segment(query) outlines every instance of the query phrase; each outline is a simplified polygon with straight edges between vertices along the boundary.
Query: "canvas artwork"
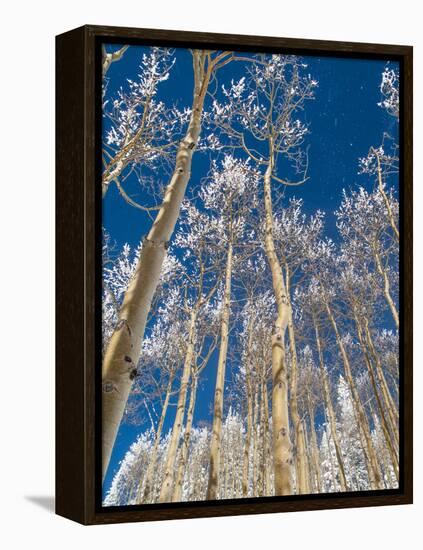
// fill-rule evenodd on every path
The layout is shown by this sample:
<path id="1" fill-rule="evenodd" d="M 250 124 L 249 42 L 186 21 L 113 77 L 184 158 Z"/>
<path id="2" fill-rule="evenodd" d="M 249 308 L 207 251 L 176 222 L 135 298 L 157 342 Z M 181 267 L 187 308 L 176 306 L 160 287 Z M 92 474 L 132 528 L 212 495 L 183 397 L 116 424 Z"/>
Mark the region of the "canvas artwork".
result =
<path id="1" fill-rule="evenodd" d="M 400 487 L 399 372 L 399 170 L 400 66 L 396 60 L 238 51 L 214 51 L 105 43 L 102 52 L 102 354 L 101 407 L 102 503 L 104 507 L 371 491 Z"/>

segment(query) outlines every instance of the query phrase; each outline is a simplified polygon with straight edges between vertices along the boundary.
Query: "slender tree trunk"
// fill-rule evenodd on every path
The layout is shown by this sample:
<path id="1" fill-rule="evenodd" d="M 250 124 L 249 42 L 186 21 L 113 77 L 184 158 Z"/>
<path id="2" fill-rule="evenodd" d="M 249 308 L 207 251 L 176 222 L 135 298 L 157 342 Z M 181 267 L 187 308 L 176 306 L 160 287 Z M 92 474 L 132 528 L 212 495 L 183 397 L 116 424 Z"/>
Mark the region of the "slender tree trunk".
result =
<path id="1" fill-rule="evenodd" d="M 326 310 L 335 333 L 337 343 L 342 357 L 346 379 L 350 390 L 354 406 L 357 416 L 359 430 L 362 432 L 365 440 L 365 445 L 363 449 L 367 463 L 369 472 L 370 482 L 373 489 L 378 489 L 382 488 L 382 482 L 379 465 L 377 459 L 371 439 L 370 431 L 366 414 L 363 407 L 353 379 L 348 356 L 339 333 L 337 325 L 331 309 L 326 301 Z"/>
<path id="2" fill-rule="evenodd" d="M 364 329 L 369 350 L 374 362 L 377 380 L 378 380 L 382 393 L 382 395 L 388 414 L 393 433 L 393 435 L 397 448 L 399 445 L 399 438 L 398 421 L 399 423 L 398 410 L 396 404 L 393 399 L 387 383 L 379 357 L 374 345 L 372 337 L 367 320 L 365 318 L 364 323 Z"/>
<path id="3" fill-rule="evenodd" d="M 273 445 L 275 490 L 275 495 L 292 495 L 292 453 L 289 429 L 288 394 L 288 379 L 285 352 L 285 337 L 289 319 L 289 302 L 284 282 L 281 266 L 276 253 L 273 235 L 273 218 L 271 188 L 271 179 L 273 167 L 273 153 L 271 152 L 269 163 L 264 176 L 265 228 L 265 249 L 272 276 L 272 280 L 277 309 L 277 317 L 272 336 L 272 380 L 273 384 L 272 399 Z"/>
<path id="4" fill-rule="evenodd" d="M 182 441 L 182 446 L 177 475 L 172 500 L 174 502 L 180 502 L 182 495 L 182 486 L 188 459 L 189 446 L 193 421 L 196 397 L 198 378 L 197 372 L 192 375 L 192 382 L 186 423 L 183 440 Z"/>
<path id="5" fill-rule="evenodd" d="M 309 394 L 307 400 L 308 408 L 310 423 L 311 445 L 311 452 L 313 467 L 315 475 L 315 483 L 318 494 L 320 492 L 322 487 L 321 480 L 320 461 L 319 463 L 317 437 L 315 427 L 315 414 L 314 405 L 311 399 Z"/>
<path id="6" fill-rule="evenodd" d="M 243 468 L 243 464 L 242 460 L 237 459 L 235 467 L 236 469 L 236 498 L 242 498 L 242 482 Z M 237 434 L 237 447 L 239 451 L 238 457 L 241 458 L 241 454 L 243 449 L 243 445 L 244 439 L 242 429 Z"/>
<path id="7" fill-rule="evenodd" d="M 257 436 L 258 444 L 258 473 L 257 478 L 258 496 L 264 496 L 265 486 L 264 488 L 265 480 L 266 461 L 265 444 L 264 414 L 264 388 L 263 379 L 261 376 L 260 385 L 260 416 L 258 420 L 257 426 L 258 438 Z"/>
<path id="8" fill-rule="evenodd" d="M 228 250 L 225 280 L 225 285 L 221 326 L 221 338 L 217 370 L 214 401 L 214 408 L 210 454 L 210 458 L 209 477 L 207 493 L 207 500 L 216 500 L 218 495 L 219 477 L 220 470 L 223 405 L 223 396 L 228 345 L 229 325 L 231 289 L 233 249 L 231 241 L 228 246 Z"/>
<path id="9" fill-rule="evenodd" d="M 252 393 L 251 374 L 250 370 L 251 360 L 251 354 L 253 334 L 253 326 L 252 322 L 253 318 L 251 316 L 248 326 L 248 333 L 247 352 L 245 361 L 246 377 L 247 414 L 247 424 L 244 449 L 243 460 L 242 491 L 244 497 L 248 496 L 249 490 L 249 468 L 250 452 L 253 416 Z"/>
<path id="10" fill-rule="evenodd" d="M 313 314 L 313 319 L 315 331 L 316 342 L 319 359 L 319 365 L 322 381 L 325 406 L 328 416 L 331 437 L 334 443 L 339 469 L 341 491 L 347 491 L 348 489 L 343 458 L 336 427 L 336 419 L 331 397 L 327 373 L 325 369 L 323 356 L 319 331 L 317 322 Z"/>
<path id="11" fill-rule="evenodd" d="M 103 77 L 105 76 L 110 67 L 112 63 L 120 60 L 125 52 L 129 47 L 130 46 L 126 45 L 124 46 L 118 50 L 112 53 L 108 53 L 103 49 L 102 67 L 103 73 Z"/>
<path id="12" fill-rule="evenodd" d="M 304 456 L 305 458 L 304 463 L 305 467 L 306 483 L 308 494 L 311 492 L 311 472 L 310 453 L 310 449 L 308 437 L 307 427 L 305 421 L 301 420 L 303 426 L 302 433 L 302 443 L 304 450 Z"/>
<path id="13" fill-rule="evenodd" d="M 259 445 L 259 423 L 260 419 L 259 400 L 259 393 L 257 387 L 255 387 L 254 411 L 253 430 L 253 466 L 252 470 L 253 486 L 253 496 L 259 496 L 258 481 L 259 459 L 258 461 Z"/>
<path id="14" fill-rule="evenodd" d="M 396 485 L 399 481 L 393 469 L 392 462 L 388 456 L 389 452 L 386 446 L 379 450 L 379 454 L 381 458 L 383 469 L 384 476 L 383 476 L 385 488 L 392 488 L 393 480 L 394 476 Z M 370 403 L 370 408 L 373 420 L 375 425 L 377 424 L 378 418 L 373 408 Z"/>
<path id="15" fill-rule="evenodd" d="M 330 461 L 331 471 L 333 483 L 334 491 L 332 492 L 337 492 L 338 490 L 338 481 L 335 469 L 335 465 L 333 460 L 333 456 L 331 450 L 330 441 L 331 443 L 331 434 L 327 427 L 326 427 L 326 435 L 328 447 L 328 452 Z M 326 411 L 325 412 L 325 418 L 326 426 L 327 426 L 327 422 Z"/>
<path id="16" fill-rule="evenodd" d="M 378 272 L 382 278 L 383 282 L 383 292 L 387 303 L 390 309 L 397 328 L 399 330 L 399 315 L 396 307 L 391 295 L 390 288 L 390 284 L 388 275 L 382 264 L 382 261 L 379 254 L 375 248 L 374 255 L 376 266 Z"/>
<path id="17" fill-rule="evenodd" d="M 103 362 L 102 377 L 102 459 L 103 479 L 106 474 L 116 437 L 132 385 L 134 371 L 138 364 L 147 318 L 159 279 L 168 244 L 175 227 L 190 176 L 193 152 L 198 142 L 201 128 L 201 119 L 206 91 L 210 77 L 210 71 L 205 71 L 200 62 L 201 52 L 194 51 L 194 61 L 195 83 L 192 113 L 186 136 L 179 144 L 174 171 L 165 193 L 162 205 L 148 234 L 144 240 L 139 260 L 133 277 L 125 294 L 117 325 L 107 347 Z"/>
<path id="18" fill-rule="evenodd" d="M 138 476 L 134 475 L 130 483 L 130 488 L 128 492 L 128 496 L 126 502 L 126 504 L 130 504 L 133 502 L 133 498 L 137 495 L 137 490 L 139 483 L 143 483 L 144 476 L 142 471 L 140 471 Z"/>
<path id="19" fill-rule="evenodd" d="M 225 499 L 227 498 L 229 482 L 229 471 L 227 459 L 228 453 L 228 443 L 226 440 L 226 444 L 223 447 L 222 452 L 222 456 L 223 460 L 221 460 L 220 467 L 219 484 L 218 489 L 221 499 Z"/>
<path id="20" fill-rule="evenodd" d="M 291 415 L 294 428 L 295 445 L 296 449 L 295 460 L 296 465 L 297 493 L 302 494 L 308 494 L 310 491 L 308 481 L 306 462 L 306 456 L 304 442 L 304 428 L 299 415 L 298 408 L 297 390 L 298 382 L 298 362 L 296 349 L 295 332 L 293 322 L 292 307 L 290 299 L 289 302 L 289 311 L 288 330 L 290 346 L 291 362 L 290 406 Z M 289 280 L 289 273 L 286 267 L 286 285 L 288 296 L 290 287 Z"/>
<path id="21" fill-rule="evenodd" d="M 272 455 L 270 441 L 269 413 L 268 395 L 267 384 L 265 380 L 264 385 L 264 418 L 265 440 L 265 454 L 266 458 L 265 463 L 265 495 L 267 496 L 272 495 L 271 485 L 270 470 L 272 462 Z"/>
<path id="22" fill-rule="evenodd" d="M 191 313 L 188 342 L 180 386 L 176 414 L 173 426 L 165 463 L 164 476 L 159 498 L 159 502 L 171 502 L 172 498 L 175 464 L 180 437 L 182 429 L 184 415 L 186 403 L 186 397 L 193 361 L 196 336 L 196 322 L 198 313 L 197 308 L 194 308 Z"/>
<path id="23" fill-rule="evenodd" d="M 374 150 L 376 157 L 377 161 L 377 165 L 378 187 L 380 192 L 384 200 L 388 215 L 389 222 L 396 238 L 397 242 L 399 242 L 399 232 L 392 210 L 391 205 L 384 189 L 382 174 L 382 171 L 379 154 Z"/>
<path id="24" fill-rule="evenodd" d="M 312 462 L 312 451 L 310 447 L 309 435 L 308 433 L 306 420 L 302 420 L 303 424 L 303 437 L 305 453 L 305 460 L 307 479 L 307 485 L 309 489 L 309 493 L 313 492 L 313 486 L 314 482 L 312 476 L 314 472 Z"/>
<path id="25" fill-rule="evenodd" d="M 388 423 L 383 405 L 381 401 L 372 366 L 365 344 L 363 334 L 363 330 L 359 321 L 356 315 L 354 315 L 357 331 L 359 341 L 363 354 L 376 402 L 379 413 L 380 423 L 394 470 L 397 480 L 399 480 L 399 471 L 398 456 L 393 444 L 391 437 L 392 437 L 388 426 Z"/>
<path id="26" fill-rule="evenodd" d="M 264 396 L 265 392 L 265 383 L 263 377 L 262 378 L 260 388 L 260 432 L 261 440 L 260 444 L 261 452 L 260 483 L 259 481 L 260 489 L 260 496 L 264 496 L 266 493 L 266 451 L 267 429 L 265 413 L 265 400 Z"/>
<path id="27" fill-rule="evenodd" d="M 231 453 L 229 462 L 230 466 L 231 478 L 231 498 L 237 498 L 237 468 L 238 462 L 236 458 L 236 454 L 238 442 L 237 436 L 238 434 L 231 429 Z"/>
<path id="28" fill-rule="evenodd" d="M 170 398 L 174 376 L 173 372 L 169 379 L 169 380 L 158 426 L 156 432 L 154 445 L 152 450 L 152 454 L 150 462 L 148 466 L 145 478 L 144 494 L 142 496 L 142 479 L 139 480 L 137 495 L 137 503 L 145 502 L 143 503 L 149 502 L 154 483 L 155 472 L 156 470 L 157 453 L 161 438 L 164 421 L 166 416 Z"/>

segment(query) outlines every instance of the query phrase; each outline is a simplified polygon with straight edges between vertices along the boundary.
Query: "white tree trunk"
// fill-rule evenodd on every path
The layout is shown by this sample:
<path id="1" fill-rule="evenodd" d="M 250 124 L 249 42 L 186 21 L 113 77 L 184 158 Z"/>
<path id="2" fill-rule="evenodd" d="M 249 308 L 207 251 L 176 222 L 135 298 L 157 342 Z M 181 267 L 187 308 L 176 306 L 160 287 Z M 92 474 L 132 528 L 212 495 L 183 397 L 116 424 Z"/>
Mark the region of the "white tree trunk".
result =
<path id="1" fill-rule="evenodd" d="M 385 192 L 384 188 L 382 175 L 382 171 L 379 154 L 375 150 L 375 154 L 377 159 L 377 165 L 378 187 L 380 192 L 384 200 L 388 215 L 389 222 L 396 238 L 397 242 L 399 242 L 399 231 L 393 214 L 391 205 L 389 200 Z"/>
<path id="2" fill-rule="evenodd" d="M 308 406 L 310 422 L 311 444 L 312 450 L 311 448 L 312 462 L 314 471 L 315 479 L 315 488 L 317 493 L 321 492 L 322 485 L 321 478 L 321 472 L 320 467 L 318 447 L 316 431 L 315 426 L 315 415 L 314 404 L 311 399 L 309 394 L 306 402 L 308 402 Z"/>
<path id="3" fill-rule="evenodd" d="M 172 498 L 172 502 L 180 502 L 182 498 L 182 489 L 184 477 L 188 459 L 189 447 L 192 427 L 193 421 L 197 389 L 198 377 L 196 373 L 193 373 L 191 387 L 190 397 L 188 409 L 187 418 L 182 444 L 180 459 L 178 467 L 178 472 L 176 477 L 175 486 Z"/>
<path id="4" fill-rule="evenodd" d="M 363 449 L 366 458 L 371 487 L 374 489 L 379 489 L 383 488 L 380 469 L 372 441 L 367 417 L 354 382 L 347 353 L 340 336 L 336 322 L 331 309 L 328 303 L 326 303 L 326 309 L 333 328 L 335 333 L 336 339 L 343 361 L 345 376 L 350 390 L 355 412 L 357 417 L 359 431 L 363 434 L 365 443 Z"/>
<path id="5" fill-rule="evenodd" d="M 378 252 L 375 249 L 374 253 L 375 261 L 377 270 L 381 276 L 383 281 L 383 292 L 387 303 L 390 309 L 397 328 L 399 330 L 399 315 L 390 291 L 390 284 L 388 275 L 382 264 L 382 261 Z"/>
<path id="6" fill-rule="evenodd" d="M 328 414 L 329 424 L 331 436 L 334 443 L 339 469 L 340 479 L 340 483 L 342 491 L 347 491 L 348 489 L 343 458 L 336 427 L 336 419 L 331 397 L 329 383 L 327 377 L 327 373 L 324 367 L 324 362 L 318 326 L 316 320 L 313 315 L 313 320 L 315 329 L 316 343 L 319 359 L 319 364 L 323 385 L 323 392 L 325 404 L 325 408 Z"/>
<path id="7" fill-rule="evenodd" d="M 289 297 L 289 314 L 288 329 L 291 357 L 291 363 L 290 406 L 292 421 L 294 428 L 294 432 L 296 451 L 295 457 L 297 488 L 297 494 L 308 494 L 310 491 L 307 472 L 306 461 L 306 453 L 304 443 L 304 429 L 298 411 L 297 391 L 298 379 L 298 364 L 295 337 L 295 331 L 293 323 L 292 306 Z M 287 270 L 287 289 L 289 289 L 289 279 Z"/>
<path id="8" fill-rule="evenodd" d="M 108 53 L 103 50 L 102 68 L 103 72 L 103 76 L 105 76 L 110 67 L 112 63 L 120 60 L 125 52 L 129 47 L 130 46 L 126 45 L 124 46 L 118 50 L 112 53 Z"/>
<path id="9" fill-rule="evenodd" d="M 277 309 L 277 317 L 272 336 L 272 380 L 273 384 L 272 397 L 273 445 L 274 466 L 275 495 L 292 495 L 292 453 L 289 429 L 288 394 L 288 377 L 285 353 L 285 337 L 289 319 L 289 302 L 284 282 L 282 270 L 275 249 L 273 234 L 273 217 L 271 191 L 271 178 L 273 167 L 273 156 L 271 155 L 264 179 L 265 225 L 265 249 L 272 276 L 272 280 Z"/>
<path id="10" fill-rule="evenodd" d="M 251 375 L 250 368 L 253 332 L 252 316 L 248 325 L 248 336 L 247 351 L 245 359 L 246 381 L 247 412 L 247 423 L 243 457 L 242 495 L 245 497 L 248 496 L 249 490 L 249 469 L 250 453 L 253 415 L 252 394 Z"/>
<path id="11" fill-rule="evenodd" d="M 177 408 L 168 449 L 167 453 L 163 480 L 159 498 L 159 502 L 171 502 L 172 500 L 175 464 L 178 447 L 181 434 L 186 403 L 186 397 L 194 356 L 196 336 L 196 330 L 197 310 L 195 307 L 191 313 L 188 342 L 178 398 Z"/>
<path id="12" fill-rule="evenodd" d="M 161 438 L 164 421 L 166 416 L 170 398 L 174 374 L 172 373 L 169 380 L 158 426 L 156 431 L 154 444 L 151 459 L 146 472 L 144 490 L 142 495 L 142 478 L 139 482 L 137 496 L 138 503 L 149 502 L 154 485 L 154 480 L 157 457 L 157 453 Z"/>
<path id="13" fill-rule="evenodd" d="M 367 320 L 364 320 L 364 328 L 369 349 L 376 368 L 376 376 L 380 386 L 389 417 L 394 439 L 397 447 L 399 446 L 399 431 L 398 427 L 399 421 L 398 409 L 389 389 L 378 354 L 374 346 L 373 339 L 368 324 Z"/>
<path id="14" fill-rule="evenodd" d="M 384 436 L 387 448 L 389 453 L 396 478 L 399 480 L 399 467 L 397 449 L 396 449 L 394 432 L 390 432 L 394 430 L 394 426 L 389 426 L 389 421 L 385 412 L 376 382 L 375 375 L 373 371 L 373 366 L 369 356 L 368 351 L 365 345 L 363 330 L 357 315 L 354 316 L 357 328 L 358 337 L 371 383 L 379 414 L 380 425 Z"/>
<path id="15" fill-rule="evenodd" d="M 229 324 L 231 292 L 232 266 L 233 250 L 231 241 L 228 246 L 225 282 L 222 317 L 221 324 L 221 337 L 214 398 L 214 409 L 210 453 L 210 457 L 209 478 L 207 492 L 207 500 L 216 500 L 218 495 L 221 453 L 222 422 L 223 412 L 223 399 L 225 375 L 228 346 Z"/>
<path id="16" fill-rule="evenodd" d="M 159 279 L 167 247 L 179 215 L 181 205 L 190 176 L 193 152 L 198 142 L 205 94 L 210 76 L 207 72 L 200 83 L 196 77 L 192 113 L 187 133 L 178 148 L 174 173 L 166 190 L 162 205 L 148 235 L 144 240 L 142 250 L 133 278 L 125 294 L 116 329 L 110 340 L 103 360 L 102 379 L 102 459 L 103 479 L 106 473 L 117 434 L 125 409 L 127 400 L 132 386 L 133 375 L 139 359 L 147 318 Z M 194 63 L 198 56 L 198 52 L 194 52 Z"/>

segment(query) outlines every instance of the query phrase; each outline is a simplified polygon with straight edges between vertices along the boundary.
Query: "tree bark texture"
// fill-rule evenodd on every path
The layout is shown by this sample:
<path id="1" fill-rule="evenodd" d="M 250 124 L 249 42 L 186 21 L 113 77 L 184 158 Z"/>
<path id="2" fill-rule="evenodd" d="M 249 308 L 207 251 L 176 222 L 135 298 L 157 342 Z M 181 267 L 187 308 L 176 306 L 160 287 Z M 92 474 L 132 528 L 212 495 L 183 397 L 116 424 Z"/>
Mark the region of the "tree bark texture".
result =
<path id="1" fill-rule="evenodd" d="M 285 349 L 285 339 L 289 318 L 289 302 L 285 286 L 280 262 L 276 253 L 273 235 L 273 218 L 271 188 L 271 179 L 273 167 L 273 155 L 271 155 L 264 177 L 265 229 L 265 250 L 272 276 L 272 281 L 277 308 L 277 315 L 272 336 L 272 381 L 273 385 L 272 394 L 273 446 L 275 491 L 275 495 L 292 495 L 292 453 L 289 424 L 288 399 L 288 378 Z"/>
<path id="2" fill-rule="evenodd" d="M 210 453 L 209 478 L 207 492 L 207 500 L 215 500 L 218 498 L 219 476 L 220 472 L 221 450 L 222 427 L 223 413 L 223 399 L 227 354 L 228 348 L 229 326 L 231 291 L 233 248 L 231 241 L 228 246 L 223 304 L 221 327 L 220 346 L 216 378 L 214 401 L 214 407 Z"/>

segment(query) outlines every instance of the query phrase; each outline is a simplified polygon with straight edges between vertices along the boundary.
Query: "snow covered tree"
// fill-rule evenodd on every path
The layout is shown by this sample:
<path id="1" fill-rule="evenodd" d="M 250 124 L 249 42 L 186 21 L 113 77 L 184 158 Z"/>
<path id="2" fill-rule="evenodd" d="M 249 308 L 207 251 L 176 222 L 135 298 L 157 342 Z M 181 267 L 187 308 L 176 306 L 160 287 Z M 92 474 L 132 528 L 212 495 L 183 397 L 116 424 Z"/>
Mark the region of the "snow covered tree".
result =
<path id="1" fill-rule="evenodd" d="M 103 478 L 107 470 L 112 450 L 129 394 L 132 386 L 132 380 L 127 374 L 125 367 L 127 356 L 132 363 L 138 360 L 151 303 L 158 284 L 167 249 L 176 224 L 191 172 L 192 157 L 200 136 L 203 108 L 210 81 L 219 66 L 231 57 L 229 52 L 218 53 L 214 52 L 194 50 L 192 54 L 194 78 L 193 102 L 189 114 L 188 127 L 184 137 L 179 141 L 173 167 L 173 171 L 153 223 L 143 242 L 142 250 L 133 276 L 123 301 L 117 326 L 111 337 L 103 360 L 102 379 L 102 444 Z M 157 81 L 157 69 L 151 71 L 154 81 Z"/>
<path id="2" fill-rule="evenodd" d="M 275 489 L 277 495 L 292 494 L 292 460 L 288 405 L 288 375 L 286 361 L 285 339 L 289 321 L 289 301 L 281 263 L 275 246 L 274 231 L 274 214 L 271 197 L 275 186 L 297 185 L 305 181 L 307 169 L 307 156 L 302 147 L 308 130 L 307 125 L 295 116 L 303 107 L 306 100 L 312 98 L 317 82 L 303 72 L 306 67 L 296 56 L 262 55 L 248 69 L 248 78 L 243 77 L 237 82 L 231 82 L 230 89 L 222 88 L 226 101 L 224 105 L 214 102 L 211 119 L 217 130 L 217 139 L 222 136 L 256 163 L 259 169 L 265 169 L 262 175 L 263 189 L 263 203 L 265 230 L 265 252 L 271 271 L 277 311 L 272 342 L 273 388 L 272 404 Z M 284 163 L 300 177 L 294 184 L 286 176 L 282 179 L 278 171 Z"/>
<path id="3" fill-rule="evenodd" d="M 344 378 L 340 375 L 337 388 L 339 413 L 340 440 L 346 475 L 347 484 L 350 490 L 365 490 L 370 488 L 368 468 L 366 461 L 365 453 L 362 446 L 360 432 L 361 428 L 356 416 L 356 411 L 351 391 L 349 385 Z"/>
<path id="4" fill-rule="evenodd" d="M 336 212 L 338 229 L 342 238 L 348 242 L 348 255 L 354 255 L 358 263 L 365 261 L 373 268 L 378 277 L 380 286 L 396 326 L 399 327 L 399 317 L 397 303 L 394 293 L 398 279 L 398 247 L 392 243 L 389 232 L 390 223 L 385 201 L 379 189 L 370 193 L 361 187 L 357 191 L 353 191 L 349 194 L 344 192 L 343 200 L 340 207 Z M 392 211 L 397 219 L 398 213 L 398 203 L 391 192 L 389 199 Z"/>
<path id="5" fill-rule="evenodd" d="M 248 230 L 248 217 L 252 204 L 256 202 L 258 174 L 251 169 L 248 162 L 238 161 L 231 156 L 225 156 L 221 170 L 214 166 L 210 181 L 201 194 L 202 201 L 205 207 L 215 213 L 214 220 L 216 224 L 216 243 L 225 250 L 226 260 L 223 291 L 219 354 L 216 377 L 210 458 L 209 481 L 207 493 L 207 500 L 216 500 L 220 472 L 221 438 L 223 411 L 223 399 L 225 380 L 225 372 L 228 349 L 232 278 L 233 268 L 239 264 L 243 255 L 239 247 Z"/>
<path id="6" fill-rule="evenodd" d="M 393 69 L 388 66 L 386 66 L 382 74 L 382 78 L 380 86 L 380 89 L 382 100 L 378 105 L 387 111 L 391 115 L 399 119 L 399 113 L 400 104 L 399 99 L 399 75 L 396 69 Z"/>

